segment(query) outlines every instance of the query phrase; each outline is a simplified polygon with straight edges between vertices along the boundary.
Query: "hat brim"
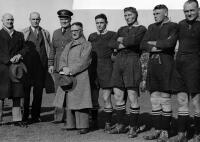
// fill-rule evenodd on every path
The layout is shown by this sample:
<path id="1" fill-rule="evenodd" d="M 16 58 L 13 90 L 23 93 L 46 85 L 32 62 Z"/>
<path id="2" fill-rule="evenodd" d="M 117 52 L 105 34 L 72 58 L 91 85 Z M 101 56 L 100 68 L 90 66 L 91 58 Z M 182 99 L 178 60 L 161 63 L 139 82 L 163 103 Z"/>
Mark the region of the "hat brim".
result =
<path id="1" fill-rule="evenodd" d="M 57 16 L 60 18 L 71 18 L 71 16 Z"/>
<path id="2" fill-rule="evenodd" d="M 23 65 L 25 64 L 21 62 L 16 64 L 11 64 L 9 67 L 9 76 L 12 82 L 20 82 L 23 77 L 26 72 L 27 74 L 27 69 L 25 65 Z"/>
<path id="3" fill-rule="evenodd" d="M 66 76 L 62 74 L 59 74 L 58 77 L 59 77 L 58 80 L 59 78 L 58 84 L 63 90 L 64 91 L 72 91 L 76 86 L 77 82 L 75 77 L 70 76 Z M 70 79 L 71 81 L 71 83 L 65 83 L 67 84 L 63 83 L 63 80 L 61 81 L 60 82 L 61 78 L 65 78 L 65 77 Z"/>

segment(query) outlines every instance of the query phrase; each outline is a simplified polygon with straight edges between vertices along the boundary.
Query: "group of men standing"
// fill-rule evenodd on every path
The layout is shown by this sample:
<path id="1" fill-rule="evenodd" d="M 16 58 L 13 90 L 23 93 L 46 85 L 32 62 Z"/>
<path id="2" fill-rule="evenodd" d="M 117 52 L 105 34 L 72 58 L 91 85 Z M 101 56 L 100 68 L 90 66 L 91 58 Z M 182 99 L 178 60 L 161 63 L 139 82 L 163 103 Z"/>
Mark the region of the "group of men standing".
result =
<path id="1" fill-rule="evenodd" d="M 179 105 L 178 110 L 178 122 L 177 120 L 178 135 L 169 141 L 183 142 L 188 141 L 187 136 L 187 132 L 189 120 L 189 101 L 190 99 L 194 107 L 194 125 L 195 131 L 193 139 L 196 142 L 200 141 L 200 98 L 199 91 L 200 93 L 199 58 L 199 49 L 200 45 L 199 38 L 200 34 L 199 29 L 200 24 L 198 12 L 199 12 L 199 5 L 197 0 L 187 0 L 184 4 L 183 10 L 186 18 L 178 23 L 179 24 L 170 21 L 168 17 L 168 8 L 164 5 L 158 5 L 154 7 L 153 12 L 155 23 L 149 25 L 148 30 L 137 22 L 138 13 L 136 9 L 132 7 L 128 7 L 124 9 L 124 16 L 128 26 L 121 27 L 117 33 L 107 30 L 106 27 L 108 23 L 107 18 L 104 14 L 100 14 L 95 17 L 95 20 L 98 32 L 90 34 L 89 40 L 92 44 L 92 63 L 89 69 L 92 89 L 92 97 L 95 98 L 95 90 L 101 88 L 104 101 L 104 109 L 106 122 L 105 125 L 105 132 L 112 134 L 124 133 L 126 130 L 123 123 L 123 119 L 126 111 L 124 95 L 127 94 L 130 101 L 129 118 L 129 124 L 128 137 L 133 138 L 137 136 L 138 128 L 138 119 L 140 110 L 140 106 L 138 102 L 139 92 L 139 85 L 141 78 L 141 68 L 139 59 L 142 52 L 149 52 L 149 59 L 147 73 L 147 89 L 150 93 L 150 99 L 152 107 L 152 124 L 155 129 L 152 133 L 144 136 L 144 139 L 149 140 L 157 139 L 158 142 L 164 142 L 169 140 L 170 134 L 172 113 L 171 96 L 173 94 L 177 94 L 177 100 Z M 116 124 L 111 127 L 112 114 L 113 108 L 111 101 L 112 88 L 114 93 L 116 116 Z M 113 57 L 113 51 L 117 51 L 117 55 L 112 63 L 110 56 Z M 178 42 L 178 50 L 175 57 L 175 48 Z"/>
<path id="2" fill-rule="evenodd" d="M 128 7 L 124 9 L 124 15 L 127 25 L 122 27 L 116 32 L 107 30 L 108 21 L 105 14 L 100 14 L 95 17 L 97 31 L 89 35 L 88 42 L 83 35 L 83 25 L 79 22 L 71 23 L 72 12 L 67 10 L 59 10 L 57 13 L 60 20 L 61 27 L 54 32 L 51 45 L 49 32 L 39 26 L 41 18 L 39 12 L 31 12 L 29 20 L 32 25 L 22 31 L 23 34 L 14 30 L 13 21 L 15 20 L 11 14 L 4 14 L 2 18 L 3 27 L 0 33 L 0 69 L 3 78 L 0 82 L 0 121 L 2 121 L 2 113 L 3 99 L 12 97 L 13 101 L 12 115 L 16 125 L 22 125 L 29 120 L 30 91 L 33 86 L 33 99 L 31 113 L 31 123 L 40 122 L 40 115 L 43 89 L 49 72 L 54 75 L 55 84 L 59 84 L 60 74 L 61 73 L 68 77 L 72 77 L 76 79 L 76 86 L 72 89 L 64 93 L 65 99 L 63 104 L 66 109 L 67 130 L 78 128 L 81 135 L 89 132 L 89 111 L 91 113 L 94 124 L 98 124 L 98 102 L 99 90 L 101 89 L 104 102 L 105 124 L 105 132 L 112 134 L 117 134 L 127 132 L 122 121 L 126 112 L 126 105 L 125 94 L 130 99 L 128 137 L 132 138 L 137 137 L 138 129 L 138 122 L 140 110 L 140 105 L 138 101 L 139 93 L 139 87 L 141 79 L 141 68 L 140 57 L 142 53 L 149 52 L 149 57 L 147 77 L 147 89 L 150 93 L 150 100 L 152 107 L 152 124 L 155 129 L 150 135 L 145 135 L 143 139 L 150 140 L 157 139 L 158 142 L 165 142 L 169 141 L 172 114 L 171 95 L 176 93 L 179 105 L 178 112 L 178 135 L 171 141 L 178 142 L 187 142 L 187 130 L 189 119 L 189 99 L 194 106 L 194 122 L 195 132 L 193 140 L 196 142 L 200 142 L 200 78 L 199 74 L 200 70 L 200 57 L 199 53 L 200 45 L 200 22 L 198 18 L 199 6 L 198 1 L 194 0 L 187 0 L 184 4 L 183 10 L 186 18 L 178 23 L 171 22 L 168 17 L 168 8 L 162 4 L 154 7 L 153 12 L 155 23 L 149 25 L 148 29 L 138 23 L 138 11 L 133 7 Z M 19 65 L 25 64 L 25 68 L 17 66 L 25 75 L 17 80 L 13 80 L 10 76 L 14 74 L 17 79 L 17 70 L 13 74 L 11 65 Z M 116 124 L 111 126 L 113 107 L 111 100 L 111 93 L 114 93 L 116 116 Z M 24 104 L 23 122 L 20 107 L 20 97 L 24 98 Z M 178 50 L 175 57 L 175 47 L 178 40 Z M 55 85 L 58 94 L 59 86 Z"/>

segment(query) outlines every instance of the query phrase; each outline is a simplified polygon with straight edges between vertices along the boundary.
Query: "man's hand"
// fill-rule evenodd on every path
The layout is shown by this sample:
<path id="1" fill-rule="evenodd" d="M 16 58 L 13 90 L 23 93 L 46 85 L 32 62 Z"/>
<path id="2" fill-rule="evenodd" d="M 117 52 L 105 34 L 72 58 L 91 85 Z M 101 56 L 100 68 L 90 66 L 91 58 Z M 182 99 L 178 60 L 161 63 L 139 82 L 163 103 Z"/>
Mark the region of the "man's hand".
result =
<path id="1" fill-rule="evenodd" d="M 117 43 L 118 42 L 122 44 L 123 43 L 123 39 L 125 38 L 122 37 L 118 37 L 117 39 Z"/>
<path id="2" fill-rule="evenodd" d="M 48 72 L 51 74 L 52 74 L 54 70 L 54 66 L 49 66 Z"/>
<path id="3" fill-rule="evenodd" d="M 122 44 L 119 44 L 118 49 L 122 49 L 126 47 Z"/>
<path id="4" fill-rule="evenodd" d="M 67 67 L 63 67 L 63 71 L 65 75 L 70 75 L 70 69 Z"/>
<path id="5" fill-rule="evenodd" d="M 11 64 L 12 63 L 18 63 L 21 58 L 22 60 L 22 55 L 20 54 L 18 54 L 14 56 L 10 59 Z"/>
<path id="6" fill-rule="evenodd" d="M 151 52 L 159 52 L 163 50 L 160 50 L 155 47 L 154 46 L 151 50 Z"/>

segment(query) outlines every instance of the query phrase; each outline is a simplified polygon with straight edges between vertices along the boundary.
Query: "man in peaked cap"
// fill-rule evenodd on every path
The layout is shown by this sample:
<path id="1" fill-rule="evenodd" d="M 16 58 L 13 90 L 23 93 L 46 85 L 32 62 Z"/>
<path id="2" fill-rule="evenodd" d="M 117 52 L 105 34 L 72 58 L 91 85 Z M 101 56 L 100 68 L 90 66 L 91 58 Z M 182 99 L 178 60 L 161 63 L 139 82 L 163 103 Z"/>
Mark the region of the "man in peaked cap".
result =
<path id="1" fill-rule="evenodd" d="M 58 81 L 59 73 L 58 75 L 59 70 L 58 68 L 59 64 L 60 56 L 64 48 L 71 40 L 72 39 L 71 34 L 70 28 L 71 26 L 71 16 L 74 14 L 70 11 L 65 9 L 62 9 L 57 12 L 60 22 L 61 27 L 55 30 L 53 34 L 52 43 L 52 47 L 50 53 L 49 62 L 48 60 L 49 68 L 49 73 L 53 74 L 55 82 L 55 87 L 56 91 L 58 87 Z M 63 116 L 58 113 L 58 108 L 55 108 L 55 121 L 59 121 L 62 119 L 63 121 L 63 118 L 60 118 L 60 116 L 63 117 L 64 115 Z M 64 111 L 63 109 L 62 112 Z M 58 94 L 57 92 L 56 94 Z"/>
<path id="2" fill-rule="evenodd" d="M 73 17 L 73 13 L 72 12 L 68 10 L 62 9 L 63 10 L 59 10 L 57 13 L 59 18 L 62 18 L 65 17 L 63 18 L 67 17 L 71 18 L 72 15 Z"/>

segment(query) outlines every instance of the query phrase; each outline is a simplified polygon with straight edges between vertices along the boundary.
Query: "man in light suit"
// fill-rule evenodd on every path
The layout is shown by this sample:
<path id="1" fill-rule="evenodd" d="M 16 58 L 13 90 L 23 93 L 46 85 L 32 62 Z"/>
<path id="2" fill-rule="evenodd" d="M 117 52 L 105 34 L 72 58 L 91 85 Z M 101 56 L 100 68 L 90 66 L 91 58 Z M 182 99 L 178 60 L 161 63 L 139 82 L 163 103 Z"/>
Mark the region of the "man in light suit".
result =
<path id="1" fill-rule="evenodd" d="M 31 11 L 29 21 L 30 19 L 31 26 L 28 27 L 23 30 L 23 32 L 26 44 L 30 49 L 30 54 L 24 57 L 25 63 L 26 65 L 28 70 L 28 74 L 26 79 L 25 86 L 24 111 L 23 120 L 28 122 L 29 114 L 30 94 L 31 87 L 33 87 L 33 98 L 31 114 L 31 123 L 40 122 L 40 118 L 41 104 L 42 100 L 43 88 L 45 87 L 45 83 L 46 75 L 48 72 L 48 56 L 50 52 L 50 35 L 48 31 L 39 26 L 40 20 L 41 22 L 40 14 L 37 12 L 32 12 Z"/>

